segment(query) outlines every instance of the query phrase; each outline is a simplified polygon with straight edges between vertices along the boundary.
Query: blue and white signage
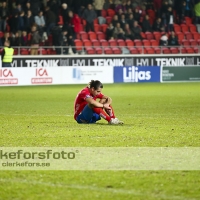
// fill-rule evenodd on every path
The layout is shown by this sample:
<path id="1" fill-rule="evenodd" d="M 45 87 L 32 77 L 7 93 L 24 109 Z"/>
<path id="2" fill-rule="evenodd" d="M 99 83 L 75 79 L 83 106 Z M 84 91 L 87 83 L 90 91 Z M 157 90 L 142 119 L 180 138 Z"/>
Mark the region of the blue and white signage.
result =
<path id="1" fill-rule="evenodd" d="M 115 66 L 114 69 L 114 83 L 132 82 L 160 82 L 160 67 L 156 66 L 141 67 L 129 66 Z"/>

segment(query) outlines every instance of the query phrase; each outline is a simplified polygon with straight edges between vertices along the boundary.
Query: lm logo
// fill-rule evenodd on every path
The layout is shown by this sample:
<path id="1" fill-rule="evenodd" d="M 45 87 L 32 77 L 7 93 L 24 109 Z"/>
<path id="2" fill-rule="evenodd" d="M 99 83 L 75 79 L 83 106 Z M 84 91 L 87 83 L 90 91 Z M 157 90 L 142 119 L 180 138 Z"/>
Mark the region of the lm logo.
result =
<path id="1" fill-rule="evenodd" d="M 124 82 L 136 82 L 144 80 L 150 80 L 151 78 L 151 72 L 149 71 L 138 71 L 138 67 L 134 67 L 135 66 L 131 67 L 124 67 L 123 70 L 123 78 Z"/>

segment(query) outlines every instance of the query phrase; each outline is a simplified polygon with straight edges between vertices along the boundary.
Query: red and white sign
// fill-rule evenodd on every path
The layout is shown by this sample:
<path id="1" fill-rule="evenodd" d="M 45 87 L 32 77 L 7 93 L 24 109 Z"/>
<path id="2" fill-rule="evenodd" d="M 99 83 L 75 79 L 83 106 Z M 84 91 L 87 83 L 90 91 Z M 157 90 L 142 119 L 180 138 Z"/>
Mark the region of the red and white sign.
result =
<path id="1" fill-rule="evenodd" d="M 0 86 L 4 86 L 17 85 L 21 86 L 26 85 L 34 85 L 65 84 L 87 84 L 89 81 L 94 80 L 99 80 L 104 83 L 113 83 L 113 67 L 111 66 L 101 66 L 97 67 L 93 66 L 81 66 L 75 67 L 67 66 L 65 67 L 47 67 L 29 68 L 24 68 L 20 67 L 20 68 L 15 67 L 11 68 L 0 68 Z"/>
<path id="2" fill-rule="evenodd" d="M 0 85 L 17 85 L 18 83 L 18 78 L 14 77 L 13 72 L 14 71 L 10 68 L 4 68 L 0 69 Z"/>
<path id="3" fill-rule="evenodd" d="M 31 83 L 34 84 L 52 84 L 53 80 L 53 78 L 48 76 L 47 68 L 37 68 L 35 69 L 36 71 L 36 77 L 31 79 Z"/>

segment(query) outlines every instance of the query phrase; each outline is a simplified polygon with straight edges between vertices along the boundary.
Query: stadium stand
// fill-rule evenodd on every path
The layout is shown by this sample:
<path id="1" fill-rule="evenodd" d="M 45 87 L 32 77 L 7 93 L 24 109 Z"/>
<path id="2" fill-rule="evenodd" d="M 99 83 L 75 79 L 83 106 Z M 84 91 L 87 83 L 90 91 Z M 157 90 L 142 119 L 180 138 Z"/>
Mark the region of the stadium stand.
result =
<path id="1" fill-rule="evenodd" d="M 11 44 L 15 50 L 14 55 L 30 55 L 29 48 L 32 38 L 31 26 L 36 23 L 35 16 L 38 16 L 39 11 L 43 11 L 45 21 L 42 29 L 38 26 L 38 31 L 42 38 L 39 45 L 38 54 L 45 55 L 50 55 L 62 53 L 55 50 L 59 45 L 62 49 L 63 41 L 69 41 L 69 38 L 73 38 L 76 49 L 78 53 L 93 54 L 119 54 L 123 53 L 123 48 L 127 48 L 131 54 L 136 54 L 140 53 L 149 54 L 199 53 L 200 35 L 196 24 L 197 20 L 193 11 L 195 4 L 190 4 L 191 12 L 186 12 L 185 8 L 180 12 L 177 0 L 172 5 L 170 1 L 164 0 L 160 10 L 157 10 L 153 0 L 139 2 L 137 6 L 134 1 L 124 1 L 124 4 L 106 4 L 94 20 L 92 20 L 90 25 L 94 27 L 93 31 L 86 32 L 86 26 L 92 16 L 84 16 L 84 20 L 81 15 L 87 12 L 87 2 L 92 3 L 92 1 L 81 1 L 78 9 L 75 1 L 69 5 L 50 0 L 45 5 L 40 1 L 29 1 L 31 6 L 27 6 L 26 1 L 18 1 L 12 0 L 13 4 L 9 5 L 5 2 L 0 3 L 0 15 L 2 22 L 0 25 L 0 46 L 3 47 L 4 41 L 8 39 L 11 40 Z M 160 46 L 160 37 L 166 32 L 169 40 L 172 31 L 174 31 L 180 46 Z M 121 24 L 122 34 L 113 34 L 113 37 L 107 39 L 106 32 L 109 24 L 113 22 L 114 30 L 117 22 Z M 143 32 L 145 15 L 149 15 L 150 31 Z M 161 18 L 161 23 L 162 31 L 155 30 L 154 23 L 158 18 Z M 141 30 L 139 34 L 140 38 L 136 37 L 135 29 L 133 25 L 134 21 L 138 21 L 138 25 Z M 15 47 L 16 41 L 15 37 L 18 32 L 20 35 L 20 45 Z M 124 30 L 124 24 L 129 24 L 130 30 Z M 50 34 L 46 35 L 47 29 L 51 25 Z M 63 30 L 67 31 L 67 36 L 64 37 L 62 33 Z M 27 37 L 21 35 L 23 31 L 27 31 Z M 118 21 L 113 21 L 114 16 L 118 15 Z M 48 14 L 46 6 L 50 8 L 51 14 Z M 125 19 L 121 20 L 121 15 L 125 15 Z M 105 19 L 103 25 L 100 17 Z M 52 23 L 55 17 L 57 23 Z M 9 36 L 7 39 L 6 32 L 9 32 Z M 19 2 L 23 2 L 20 9 Z M 167 7 L 164 2 L 168 2 Z M 22 44 L 22 40 L 27 42 Z M 133 14 L 133 18 L 129 17 Z M 28 12 L 31 13 L 29 17 Z"/>

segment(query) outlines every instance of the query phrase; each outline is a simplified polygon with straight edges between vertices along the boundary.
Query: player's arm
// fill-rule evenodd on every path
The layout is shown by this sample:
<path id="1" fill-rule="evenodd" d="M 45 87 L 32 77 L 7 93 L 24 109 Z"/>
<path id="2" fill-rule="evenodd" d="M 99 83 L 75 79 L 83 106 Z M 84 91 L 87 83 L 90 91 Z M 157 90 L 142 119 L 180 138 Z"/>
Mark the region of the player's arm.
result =
<path id="1" fill-rule="evenodd" d="M 92 97 L 89 97 L 84 100 L 90 105 L 94 107 L 104 108 L 104 105 L 103 104 L 98 102 L 99 101 L 95 101 Z"/>
<path id="2" fill-rule="evenodd" d="M 110 97 L 103 95 L 102 99 L 105 100 L 105 104 L 111 105 L 112 103 L 112 99 Z"/>

